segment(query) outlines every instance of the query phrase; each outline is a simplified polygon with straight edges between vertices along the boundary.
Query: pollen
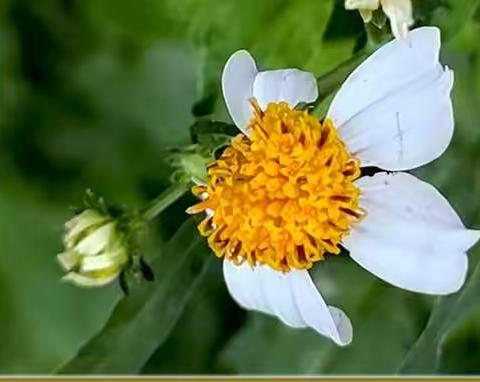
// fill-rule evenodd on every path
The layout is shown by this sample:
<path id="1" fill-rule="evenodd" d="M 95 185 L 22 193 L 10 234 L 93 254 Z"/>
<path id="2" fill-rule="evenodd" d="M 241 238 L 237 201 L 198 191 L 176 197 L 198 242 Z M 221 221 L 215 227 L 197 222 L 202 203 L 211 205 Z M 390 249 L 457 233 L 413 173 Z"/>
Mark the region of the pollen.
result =
<path id="1" fill-rule="evenodd" d="M 327 254 L 340 254 L 342 238 L 349 233 L 350 227 L 363 217 L 364 212 L 359 205 L 359 189 L 354 182 L 360 175 L 359 161 L 350 155 L 330 119 L 322 123 L 305 111 L 290 108 L 286 103 L 270 103 L 263 112 L 253 99 L 252 104 L 254 112 L 248 127 L 249 136 L 241 134 L 233 138 L 221 156 L 208 167 L 209 184 L 195 186 L 192 191 L 201 201 L 188 209 L 189 213 L 205 213 L 205 217 L 199 225 L 199 232 L 208 239 L 208 243 L 216 256 L 227 259 L 236 264 L 247 262 L 252 266 L 264 264 L 283 272 L 293 269 L 309 269 L 316 262 L 324 259 Z"/>

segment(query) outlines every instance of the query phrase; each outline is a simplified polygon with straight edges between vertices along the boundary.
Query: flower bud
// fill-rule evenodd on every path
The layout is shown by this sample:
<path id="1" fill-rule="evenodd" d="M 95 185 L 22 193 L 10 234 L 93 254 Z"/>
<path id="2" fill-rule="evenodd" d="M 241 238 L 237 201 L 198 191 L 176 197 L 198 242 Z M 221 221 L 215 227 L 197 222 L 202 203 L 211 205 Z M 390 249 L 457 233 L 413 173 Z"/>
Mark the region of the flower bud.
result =
<path id="1" fill-rule="evenodd" d="M 381 6 L 383 11 L 390 21 L 391 29 L 394 36 L 399 39 L 406 39 L 407 37 L 409 27 L 413 25 L 414 22 L 412 14 L 412 5 L 411 0 L 345 0 L 345 8 L 349 10 L 358 9 L 365 23 L 372 21 L 372 13 Z"/>
<path id="2" fill-rule="evenodd" d="M 203 181 L 206 179 L 207 175 L 206 169 L 208 165 L 214 159 L 212 153 L 199 145 L 195 144 L 180 150 L 172 150 L 167 157 L 167 159 L 174 170 L 172 177 L 172 181 L 175 183 L 188 183 L 193 180 L 196 181 Z"/>
<path id="3" fill-rule="evenodd" d="M 120 230 L 118 222 L 109 216 L 105 215 L 94 209 L 87 209 L 70 220 L 65 224 L 66 232 L 63 239 L 65 251 L 57 256 L 59 263 L 67 273 L 62 280 L 84 287 L 93 287 L 106 285 L 115 279 L 125 267 L 129 258 L 128 244 L 125 233 Z"/>

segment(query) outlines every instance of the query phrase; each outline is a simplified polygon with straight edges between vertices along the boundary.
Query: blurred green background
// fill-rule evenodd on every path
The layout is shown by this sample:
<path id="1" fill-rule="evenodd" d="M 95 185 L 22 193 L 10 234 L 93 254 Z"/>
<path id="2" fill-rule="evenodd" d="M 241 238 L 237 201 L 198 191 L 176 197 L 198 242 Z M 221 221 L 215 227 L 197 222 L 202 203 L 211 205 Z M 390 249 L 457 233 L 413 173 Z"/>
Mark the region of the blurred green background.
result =
<path id="1" fill-rule="evenodd" d="M 79 205 L 86 188 L 91 188 L 111 201 L 137 208 L 169 186 L 170 169 L 165 159 L 167 148 L 190 144 L 189 128 L 204 105 L 213 103 L 213 119 L 229 121 L 218 89 L 222 63 L 237 49 L 248 48 L 264 68 L 299 67 L 321 76 L 349 58 L 366 43 L 363 24 L 358 13 L 345 11 L 341 0 L 0 0 L 0 341 L 0 373 L 51 373 L 74 356 L 80 347 L 102 328 L 121 294 L 118 284 L 95 290 L 78 288 L 58 282 L 62 274 L 54 258 L 60 250 L 64 222 L 72 215 L 70 207 Z M 223 282 L 220 261 L 213 260 L 197 286 L 182 285 L 182 289 L 194 288 L 167 337 L 158 338 L 150 331 L 140 333 L 153 344 L 141 365 L 131 369 L 101 369 L 109 373 L 184 374 L 226 373 L 261 374 L 390 374 L 400 372 L 451 373 L 480 373 L 480 271 L 474 272 L 480 251 L 477 247 L 470 252 L 471 276 L 463 290 L 455 296 L 439 299 L 395 289 L 371 276 L 345 256 L 331 259 L 316 267 L 314 276 L 329 303 L 342 307 L 351 318 L 354 326 L 354 344 L 341 349 L 311 331 L 289 329 L 273 318 L 243 311 L 230 299 Z M 480 17 L 477 0 L 418 0 L 414 2 L 416 24 L 436 24 L 443 30 L 442 60 L 455 71 L 454 97 L 456 128 L 453 143 L 443 157 L 415 173 L 436 185 L 448 198 L 468 226 L 480 228 Z M 187 216 L 182 212 L 194 199 L 188 195 L 161 215 L 150 236 L 146 257 L 154 259 Z M 108 343 L 102 352 L 136 352 L 135 345 L 128 350 Z M 76 373 L 91 373 L 97 369 L 85 367 Z M 166 263 L 158 279 L 170 273 Z"/>

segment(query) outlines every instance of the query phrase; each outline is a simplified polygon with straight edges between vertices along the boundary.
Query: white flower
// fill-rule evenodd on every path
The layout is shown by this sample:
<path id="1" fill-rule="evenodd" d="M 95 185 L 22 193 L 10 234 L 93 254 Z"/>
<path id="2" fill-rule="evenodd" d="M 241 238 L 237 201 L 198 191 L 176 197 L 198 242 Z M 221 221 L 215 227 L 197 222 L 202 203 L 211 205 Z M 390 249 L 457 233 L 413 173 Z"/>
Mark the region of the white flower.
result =
<path id="1" fill-rule="evenodd" d="M 232 119 L 249 138 L 236 137 L 232 149 L 211 168 L 212 187 L 197 184 L 196 192 L 203 200 L 189 212 L 208 212 L 200 228 L 217 255 L 224 258 L 223 267 L 226 284 L 232 297 L 243 307 L 275 316 L 291 327 L 310 327 L 340 345 L 350 344 L 352 337 L 352 325 L 346 314 L 338 308 L 327 305 L 307 271 L 312 262 L 323 259 L 323 249 L 336 248 L 331 241 L 323 242 L 317 257 L 309 261 L 306 247 L 287 247 L 298 250 L 293 257 L 291 252 L 286 254 L 292 266 L 275 262 L 276 253 L 260 258 L 269 247 L 260 235 L 270 229 L 277 249 L 285 243 L 274 234 L 280 232 L 270 220 L 262 220 L 261 204 L 253 204 L 254 212 L 245 187 L 262 187 L 272 179 L 265 176 L 246 180 L 238 171 L 238 163 L 246 168 L 246 174 L 257 165 L 240 153 L 242 149 L 255 160 L 262 161 L 263 144 L 268 157 L 275 158 L 274 148 L 286 150 L 284 146 L 271 146 L 269 138 L 255 141 L 255 147 L 249 149 L 249 141 L 265 132 L 265 124 L 256 132 L 251 130 L 261 118 L 272 118 L 269 126 L 279 130 L 282 144 L 293 139 L 287 127 L 270 115 L 275 112 L 300 118 L 300 126 L 293 117 L 292 127 L 304 129 L 298 138 L 304 145 L 310 134 L 305 127 L 313 119 L 305 113 L 300 115 L 279 102 L 286 102 L 291 109 L 299 103 L 312 103 L 318 95 L 315 77 L 311 74 L 295 69 L 259 72 L 251 55 L 246 51 L 237 51 L 226 63 L 222 79 L 224 97 Z M 336 95 L 327 114 L 328 126 L 321 129 L 331 135 L 320 140 L 333 142 L 329 150 L 344 148 L 354 158 L 346 163 L 362 166 L 375 166 L 388 171 L 401 171 L 416 168 L 432 161 L 443 153 L 452 138 L 454 123 L 450 93 L 453 83 L 453 72 L 439 63 L 440 36 L 437 28 L 427 27 L 411 31 L 409 45 L 395 39 L 373 54 L 350 75 Z M 467 229 L 445 198 L 432 186 L 409 174 L 380 172 L 371 177 L 352 176 L 354 186 L 358 188 L 358 205 L 367 215 L 351 222 L 348 228 L 339 220 L 346 234 L 338 236 L 353 260 L 378 277 L 398 287 L 411 291 L 437 295 L 455 293 L 464 283 L 468 265 L 467 251 L 480 238 L 480 231 Z M 275 199 L 269 199 L 268 214 L 306 225 L 294 241 L 302 240 L 310 222 L 291 210 L 275 215 Z M 293 155 L 307 155 L 315 163 L 317 155 L 323 155 L 321 150 L 312 156 L 308 149 L 302 154 L 298 144 L 293 144 Z M 295 201 L 295 190 L 286 182 L 281 195 Z M 256 231 L 249 240 L 256 242 L 255 253 L 244 248 L 252 243 L 236 240 Z M 242 200 L 235 202 L 236 194 L 232 185 L 237 179 Z M 358 217 L 355 202 L 347 211 L 349 217 Z M 333 221 L 338 218 L 337 208 L 327 211 Z M 309 179 L 303 176 L 300 189 L 307 190 Z M 279 173 L 274 162 L 268 173 Z M 264 200 L 262 194 L 254 194 L 253 200 Z M 236 232 L 256 225 L 255 231 Z M 348 198 L 356 197 L 351 188 L 344 188 L 352 194 Z M 332 134 L 337 134 L 343 143 L 338 143 Z M 247 220 L 241 220 L 241 213 L 249 216 Z M 285 272 L 274 269 L 285 265 Z M 252 97 L 258 104 L 252 109 Z M 348 199 L 338 197 L 338 204 Z M 289 207 L 298 208 L 294 201 Z M 267 162 L 262 162 L 266 173 Z"/>
<path id="2" fill-rule="evenodd" d="M 372 16 L 372 12 L 380 7 L 381 5 L 384 12 L 390 20 L 391 29 L 394 36 L 397 38 L 405 39 L 407 36 L 409 27 L 413 25 L 414 21 L 412 15 L 412 7 L 411 0 L 345 0 L 345 8 L 349 10 L 358 9 L 365 23 L 371 22 Z"/>
<path id="3" fill-rule="evenodd" d="M 118 222 L 92 209 L 87 209 L 66 223 L 66 232 L 64 238 L 65 251 L 56 257 L 62 267 L 67 273 L 62 280 L 84 287 L 94 287 L 106 285 L 115 279 L 124 267 L 128 260 L 128 252 L 124 234 L 118 230 Z"/>

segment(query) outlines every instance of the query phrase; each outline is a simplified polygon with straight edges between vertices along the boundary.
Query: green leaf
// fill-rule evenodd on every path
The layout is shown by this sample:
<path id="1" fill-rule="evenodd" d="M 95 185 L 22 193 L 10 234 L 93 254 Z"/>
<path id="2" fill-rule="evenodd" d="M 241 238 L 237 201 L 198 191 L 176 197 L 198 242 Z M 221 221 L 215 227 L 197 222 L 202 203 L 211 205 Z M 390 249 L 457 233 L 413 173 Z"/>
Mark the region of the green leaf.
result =
<path id="1" fill-rule="evenodd" d="M 77 355 L 56 371 L 61 374 L 107 374 L 138 373 L 154 351 L 165 340 L 182 313 L 186 304 L 190 299 L 204 275 L 211 257 L 206 252 L 202 241 L 196 233 L 193 220 L 189 220 L 184 224 L 167 245 L 162 254 L 152 265 L 156 278 L 155 283 L 148 283 L 133 289 L 129 296 L 125 297 L 117 304 L 104 328 L 80 349 Z"/>
<path id="2" fill-rule="evenodd" d="M 55 255 L 61 248 L 62 225 L 70 214 L 63 206 L 59 208 L 45 195 L 39 195 L 26 183 L 16 183 L 2 167 L 2 185 L 0 189 L 0 238 L 2 255 L 0 259 L 0 303 L 2 311 L 0 319 L 0 341 L 9 345 L 0 350 L 0 368 L 4 374 L 47 374 L 66 357 L 74 352 L 87 336 L 99 329 L 100 323 L 106 320 L 118 294 L 118 290 L 112 285 L 95 291 L 74 287 L 61 282 L 62 270 L 55 260 Z"/>
<path id="3" fill-rule="evenodd" d="M 410 306 L 413 302 L 403 291 L 384 288 L 375 288 L 369 296 L 370 302 L 363 313 L 351 315 L 354 329 L 354 339 L 352 344 L 344 348 L 340 347 L 309 329 L 293 329 L 286 326 L 277 319 L 255 313 L 240 334 L 229 344 L 221 358 L 222 366 L 237 373 L 256 374 L 366 374 L 394 374 L 417 335 L 416 323 L 411 319 L 413 310 Z M 246 348 L 250 349 L 247 353 Z"/>
<path id="4" fill-rule="evenodd" d="M 433 374 L 438 370 L 443 344 L 451 332 L 471 314 L 473 313 L 478 306 L 478 298 L 480 290 L 480 264 L 478 264 L 475 269 L 468 282 L 460 292 L 451 296 L 438 298 L 427 325 L 419 338 L 408 354 L 400 368 L 399 373 L 420 374 Z"/>
<path id="5" fill-rule="evenodd" d="M 218 352 L 244 322 L 245 311 L 234 302 L 227 290 L 223 275 L 223 262 L 218 259 L 214 259 L 202 284 L 195 296 L 188 304 L 182 316 L 169 336 L 167 341 L 159 347 L 142 369 L 142 374 L 160 375 L 158 374 L 187 374 L 191 375 L 224 373 L 226 371 L 215 368 L 214 361 Z"/>
<path id="6" fill-rule="evenodd" d="M 375 287 L 368 295 L 363 303 L 361 314 L 352 316 L 352 322 L 354 329 L 354 339 L 351 345 L 344 348 L 335 347 L 331 353 L 329 359 L 316 371 L 331 374 L 385 374 L 390 375 L 395 373 L 410 348 L 415 341 L 420 331 L 419 324 L 416 319 L 425 308 L 425 303 L 421 301 L 421 297 L 394 287 L 384 285 Z"/>
<path id="7" fill-rule="evenodd" d="M 320 336 L 309 330 L 291 329 L 273 317 L 258 313 L 250 313 L 248 321 L 242 329 L 224 349 L 219 360 L 220 368 L 236 374 L 309 374 L 313 372 L 312 367 L 318 362 L 323 362 L 323 356 L 328 350 L 330 345 Z"/>
<path id="8" fill-rule="evenodd" d="M 166 9 L 177 21 L 180 31 L 199 48 L 203 61 L 200 72 L 202 94 L 211 102 L 210 96 L 218 99 L 215 118 L 227 119 L 228 115 L 223 107 L 223 101 L 218 92 L 222 68 L 229 56 L 238 49 L 246 49 L 252 52 L 260 68 L 265 69 L 274 69 L 296 67 L 313 72 L 318 75 L 328 72 L 350 57 L 357 41 L 358 31 L 351 25 L 363 27 L 358 13 L 345 11 L 342 3 L 331 0 L 315 1 L 306 0 L 288 1 L 268 0 L 258 1 L 254 0 L 234 1 L 201 0 L 173 1 L 166 1 Z M 232 28 L 232 21 L 236 24 L 247 27 Z M 339 20 L 333 18 L 334 14 L 338 14 Z"/>
<path id="9" fill-rule="evenodd" d="M 181 31 L 198 46 L 205 47 L 207 56 L 218 66 L 214 72 L 217 77 L 227 57 L 235 50 L 243 48 L 251 50 L 260 57 L 262 65 L 277 66 L 295 66 L 319 71 L 332 69 L 341 60 L 349 57 L 355 42 L 351 34 L 332 41 L 325 41 L 324 36 L 336 4 L 334 0 L 313 1 L 305 0 L 289 1 L 267 0 L 259 2 L 255 0 L 238 1 L 196 0 L 176 1 L 170 0 L 165 2 L 167 11 L 177 22 Z M 341 30 L 343 26 L 351 27 L 352 21 L 358 19 L 355 13 L 346 13 L 343 9 L 343 5 L 338 5 L 346 19 L 334 26 Z M 232 21 L 237 25 L 246 27 L 232 28 Z"/>
<path id="10" fill-rule="evenodd" d="M 480 365 L 478 361 L 480 354 L 480 307 L 477 307 L 472 315 L 457 329 L 452 332 L 443 346 L 440 369 L 438 374 L 446 374 L 463 375 L 467 374 L 476 375 L 480 375 Z"/>

